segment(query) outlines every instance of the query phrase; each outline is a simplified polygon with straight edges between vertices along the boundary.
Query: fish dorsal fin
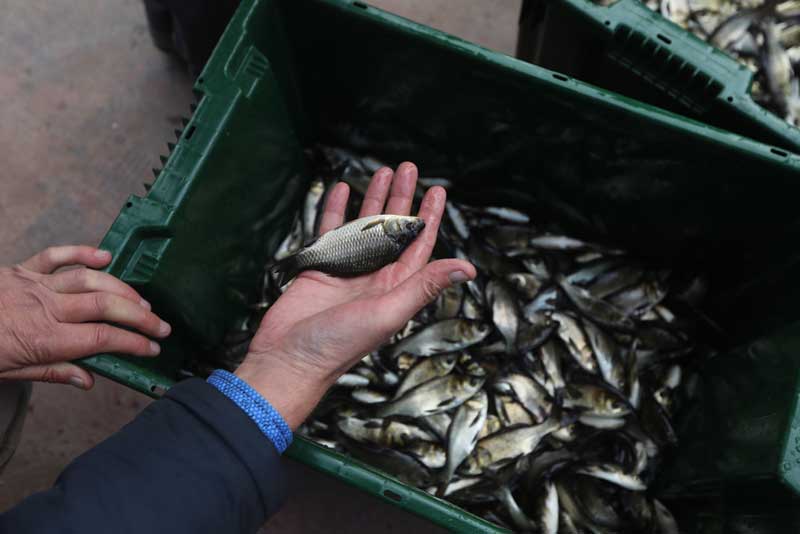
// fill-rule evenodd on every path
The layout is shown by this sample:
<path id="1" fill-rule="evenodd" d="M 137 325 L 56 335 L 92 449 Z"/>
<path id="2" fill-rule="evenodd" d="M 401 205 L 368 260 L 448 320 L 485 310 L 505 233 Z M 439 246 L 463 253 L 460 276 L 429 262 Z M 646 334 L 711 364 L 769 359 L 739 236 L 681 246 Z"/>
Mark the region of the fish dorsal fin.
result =
<path id="1" fill-rule="evenodd" d="M 384 218 L 379 218 L 373 221 L 372 221 L 361 228 L 361 231 L 364 232 L 375 226 L 380 225 L 384 223 L 386 219 Z"/>

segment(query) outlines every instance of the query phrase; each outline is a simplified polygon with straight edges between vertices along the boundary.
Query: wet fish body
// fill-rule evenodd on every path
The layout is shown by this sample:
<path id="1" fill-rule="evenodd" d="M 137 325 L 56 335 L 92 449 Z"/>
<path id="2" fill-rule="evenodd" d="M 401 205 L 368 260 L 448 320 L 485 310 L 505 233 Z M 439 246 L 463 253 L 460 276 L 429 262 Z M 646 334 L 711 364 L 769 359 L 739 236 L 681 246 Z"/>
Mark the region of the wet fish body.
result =
<path id="1" fill-rule="evenodd" d="M 316 270 L 336 276 L 350 276 L 372 272 L 396 260 L 405 249 L 419 234 L 424 228 L 424 222 L 421 218 L 390 215 L 378 215 L 358 219 L 325 233 L 316 240 L 290 256 L 277 262 L 272 268 L 280 276 L 278 284 L 283 285 L 302 271 L 309 270 Z"/>
<path id="2" fill-rule="evenodd" d="M 479 321 L 460 319 L 450 319 L 433 324 L 408 337 L 391 347 L 390 352 L 392 356 L 407 353 L 422 356 L 427 356 L 458 351 L 480 342 L 488 336 L 490 332 L 489 326 Z"/>

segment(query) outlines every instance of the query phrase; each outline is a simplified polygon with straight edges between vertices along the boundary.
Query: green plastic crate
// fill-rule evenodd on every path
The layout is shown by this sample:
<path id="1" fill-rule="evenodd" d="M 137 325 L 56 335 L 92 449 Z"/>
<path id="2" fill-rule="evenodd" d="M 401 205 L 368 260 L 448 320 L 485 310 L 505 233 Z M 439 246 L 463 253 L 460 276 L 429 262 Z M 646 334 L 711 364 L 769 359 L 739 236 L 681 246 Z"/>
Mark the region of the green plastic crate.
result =
<path id="1" fill-rule="evenodd" d="M 698 38 L 645 6 L 640 0 L 620 0 L 607 7 L 594 4 L 591 0 L 525 0 L 520 19 L 517 56 L 542 66 L 701 121 L 754 139 L 800 153 L 800 130 L 756 103 L 750 94 L 753 73 L 730 56 Z"/>
<path id="2" fill-rule="evenodd" d="M 310 179 L 304 165 L 303 149 L 317 142 L 353 148 L 393 163 L 413 159 L 428 177 L 450 172 L 461 187 L 451 193 L 470 203 L 503 203 L 532 212 L 537 220 L 558 221 L 566 231 L 628 248 L 657 263 L 713 273 L 706 312 L 730 332 L 731 362 L 755 350 L 785 372 L 753 373 L 769 400 L 753 385 L 731 407 L 730 418 L 759 420 L 758 405 L 770 413 L 774 431 L 762 441 L 763 462 L 751 456 L 744 472 L 724 464 L 702 472 L 709 455 L 690 447 L 674 458 L 685 478 L 663 480 L 665 494 L 702 481 L 706 492 L 694 491 L 693 496 L 721 495 L 734 482 L 757 479 L 776 491 L 796 486 L 800 468 L 785 450 L 795 434 L 800 348 L 797 301 L 800 296 L 800 256 L 794 248 L 800 237 L 796 201 L 800 196 L 800 157 L 605 91 L 356 2 L 344 0 L 244 0 L 197 83 L 198 106 L 146 197 L 131 196 L 100 245 L 115 254 L 108 271 L 134 285 L 175 328 L 156 360 L 102 354 L 85 360 L 88 369 L 156 397 L 182 376 L 181 370 L 193 356 L 218 346 L 225 330 L 247 314 L 247 305 L 255 299 L 259 272 L 289 227 Z M 288 455 L 456 532 L 500 532 L 498 528 L 347 457 L 297 438 Z M 705 416 L 705 402 L 685 418 L 687 428 Z M 732 445 L 720 439 L 715 445 L 720 454 Z M 689 514 L 689 519 L 705 521 L 705 515 Z M 750 445 L 734 444 L 745 455 Z"/>

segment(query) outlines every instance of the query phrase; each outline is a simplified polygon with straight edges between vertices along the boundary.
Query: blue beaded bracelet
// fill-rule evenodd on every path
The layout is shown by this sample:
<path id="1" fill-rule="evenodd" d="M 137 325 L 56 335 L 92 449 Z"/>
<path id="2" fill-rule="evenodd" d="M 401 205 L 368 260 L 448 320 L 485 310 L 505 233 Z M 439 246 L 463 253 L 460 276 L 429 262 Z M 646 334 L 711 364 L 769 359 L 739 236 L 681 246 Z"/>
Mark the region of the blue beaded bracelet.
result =
<path id="1" fill-rule="evenodd" d="M 271 440 L 280 454 L 291 444 L 293 437 L 292 431 L 279 413 L 270 405 L 268 401 L 248 384 L 230 372 L 218 369 L 208 377 L 207 382 L 214 386 L 223 394 L 229 398 L 247 414 L 256 424 L 263 434 Z"/>

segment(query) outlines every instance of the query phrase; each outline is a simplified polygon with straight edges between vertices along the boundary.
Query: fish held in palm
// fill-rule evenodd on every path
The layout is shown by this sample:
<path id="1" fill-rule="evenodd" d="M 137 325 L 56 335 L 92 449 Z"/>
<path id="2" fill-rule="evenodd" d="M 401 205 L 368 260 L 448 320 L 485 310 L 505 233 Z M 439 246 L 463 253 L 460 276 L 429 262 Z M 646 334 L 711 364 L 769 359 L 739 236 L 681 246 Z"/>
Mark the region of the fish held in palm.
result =
<path id="1" fill-rule="evenodd" d="M 272 271 L 279 275 L 278 282 L 281 286 L 305 270 L 316 270 L 335 276 L 352 276 L 372 272 L 397 260 L 402 253 L 424 229 L 424 220 L 418 217 L 391 215 L 378 215 L 361 218 L 327 232 L 294 254 L 277 262 L 271 267 Z"/>

